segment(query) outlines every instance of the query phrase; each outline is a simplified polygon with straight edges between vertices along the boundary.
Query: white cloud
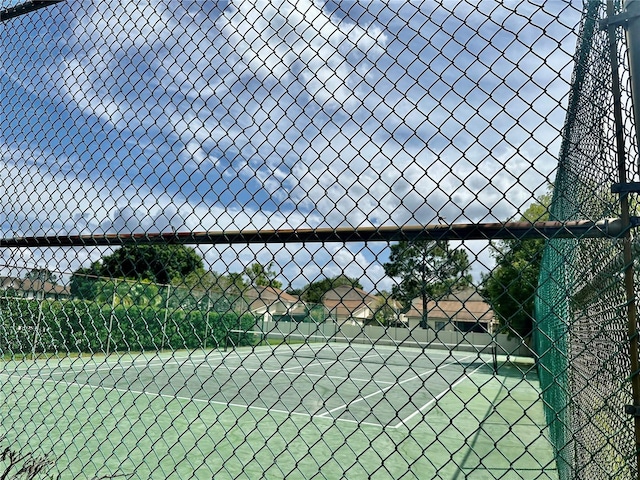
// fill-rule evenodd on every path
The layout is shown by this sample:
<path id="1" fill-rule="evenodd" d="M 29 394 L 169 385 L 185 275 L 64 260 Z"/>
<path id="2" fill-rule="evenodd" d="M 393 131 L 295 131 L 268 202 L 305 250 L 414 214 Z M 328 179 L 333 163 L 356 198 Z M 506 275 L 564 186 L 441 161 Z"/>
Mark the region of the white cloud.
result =
<path id="1" fill-rule="evenodd" d="M 545 165 L 532 176 L 513 174 L 514 160 L 505 159 L 502 150 L 514 151 L 534 138 L 545 114 L 564 98 L 567 82 L 556 83 L 553 91 L 544 90 L 543 75 L 551 77 L 568 62 L 565 54 L 548 67 L 500 26 L 508 19 L 524 20 L 513 12 L 516 6 L 487 3 L 457 19 L 446 15 L 446 9 L 416 5 L 380 6 L 379 19 L 369 17 L 368 23 L 327 11 L 312 1 L 259 0 L 232 3 L 221 13 L 207 15 L 205 3 L 157 2 L 121 6 L 115 2 L 102 2 L 85 14 L 69 40 L 73 55 L 65 56 L 62 86 L 84 110 L 123 131 L 163 164 L 177 161 L 196 170 L 201 165 L 219 165 L 223 156 L 231 159 L 221 178 L 245 186 L 255 178 L 278 205 L 289 200 L 301 209 L 306 223 L 321 225 L 358 225 L 431 221 L 440 210 L 450 211 L 456 218 L 483 219 L 525 205 L 534 180 L 540 185 L 553 168 Z M 539 117 L 523 128 L 515 121 L 542 92 L 547 102 L 536 106 Z M 506 184 L 513 192 L 505 210 L 493 193 Z M 474 212 L 458 208 L 442 197 L 455 195 L 464 208 L 476 199 L 483 205 Z M 454 43 L 438 22 L 459 22 Z M 531 28 L 527 34 L 542 45 L 541 28 Z M 499 160 L 501 172 L 484 173 L 484 163 L 495 166 Z M 527 85 L 526 71 L 536 75 L 536 83 Z M 440 52 L 426 47 L 442 43 Z M 553 152 L 538 161 L 551 162 Z M 421 76 L 435 70 L 437 75 Z M 478 167 L 477 173 L 464 170 Z"/>
<path id="2" fill-rule="evenodd" d="M 326 227 L 433 223 L 438 215 L 457 222 L 502 220 L 522 212 L 553 175 L 568 86 L 577 12 L 522 2 L 482 1 L 473 10 L 463 3 L 376 2 L 328 11 L 329 6 L 310 1 L 262 0 L 232 2 L 221 12 L 213 1 L 158 1 L 125 3 L 109 0 L 69 9 L 66 18 L 51 18 L 61 32 L 54 42 L 45 42 L 45 30 L 35 35 L 2 35 L 15 63 L 3 61 L 2 71 L 11 82 L 10 103 L 2 112 L 4 145 L 0 175 L 7 194 L 1 200 L 4 233 L 31 235 L 64 233 Z M 384 278 L 371 253 L 361 255 L 359 250 L 306 249 L 298 253 L 274 250 L 289 278 L 346 270 L 370 277 L 372 285 Z M 224 264 L 234 269 L 257 250 L 229 249 Z M 52 118 L 61 110 L 67 119 L 47 122 L 42 113 Z M 512 29 L 522 27 L 524 38 L 517 38 Z M 30 48 L 42 52 L 40 58 L 30 57 Z M 24 123 L 23 112 L 38 121 Z"/>

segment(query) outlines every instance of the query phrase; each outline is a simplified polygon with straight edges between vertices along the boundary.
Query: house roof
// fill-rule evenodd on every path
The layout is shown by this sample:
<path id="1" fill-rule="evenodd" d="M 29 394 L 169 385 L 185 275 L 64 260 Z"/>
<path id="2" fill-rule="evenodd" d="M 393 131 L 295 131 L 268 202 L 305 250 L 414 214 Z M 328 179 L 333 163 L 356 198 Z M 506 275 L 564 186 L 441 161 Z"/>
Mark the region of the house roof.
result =
<path id="1" fill-rule="evenodd" d="M 486 322 L 490 322 L 494 321 L 495 317 L 494 313 L 489 304 L 479 295 L 475 289 L 471 288 L 454 292 L 450 295 L 436 301 L 432 300 L 428 301 L 427 306 L 427 316 L 433 318 L 442 318 L 463 321 L 475 322 L 479 321 Z M 411 309 L 405 314 L 409 318 L 421 318 L 423 309 L 422 299 L 418 298 L 412 301 Z"/>
<path id="2" fill-rule="evenodd" d="M 24 292 L 43 292 L 47 294 L 66 295 L 70 294 L 69 288 L 61 285 L 54 284 L 48 281 L 25 279 L 14 277 L 0 277 L 0 288 L 5 289 L 11 289 Z"/>
<path id="3" fill-rule="evenodd" d="M 289 294 L 284 291 L 274 287 L 256 286 L 247 288 L 244 292 L 243 295 L 251 305 L 253 309 L 262 306 L 267 306 L 277 302 L 280 302 L 287 305 L 293 305 L 299 302 L 299 299 Z"/>
<path id="4" fill-rule="evenodd" d="M 371 295 L 361 289 L 350 286 L 340 286 L 326 292 L 323 298 L 323 305 L 335 316 L 339 318 L 350 317 L 363 317 L 368 316 L 369 311 L 374 309 L 376 303 L 380 301 L 379 297 Z"/>
<path id="5" fill-rule="evenodd" d="M 377 299 L 365 291 L 359 288 L 347 285 L 343 285 L 332 289 L 326 292 L 323 296 L 323 300 L 342 301 L 354 301 L 367 302 L 372 299 Z"/>

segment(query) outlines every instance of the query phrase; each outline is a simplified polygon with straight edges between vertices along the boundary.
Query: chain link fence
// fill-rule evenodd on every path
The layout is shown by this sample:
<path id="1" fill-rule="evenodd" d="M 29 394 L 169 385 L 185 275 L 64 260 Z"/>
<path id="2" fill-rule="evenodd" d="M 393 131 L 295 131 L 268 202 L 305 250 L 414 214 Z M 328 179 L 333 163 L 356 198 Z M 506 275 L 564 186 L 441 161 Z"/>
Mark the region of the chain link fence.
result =
<path id="1" fill-rule="evenodd" d="M 635 2 L 514 1 L 398 2 L 316 1 L 1 1 L 0 201 L 0 469 L 3 478 L 245 478 L 638 479 L 640 386 L 635 301 L 637 146 L 631 72 Z"/>

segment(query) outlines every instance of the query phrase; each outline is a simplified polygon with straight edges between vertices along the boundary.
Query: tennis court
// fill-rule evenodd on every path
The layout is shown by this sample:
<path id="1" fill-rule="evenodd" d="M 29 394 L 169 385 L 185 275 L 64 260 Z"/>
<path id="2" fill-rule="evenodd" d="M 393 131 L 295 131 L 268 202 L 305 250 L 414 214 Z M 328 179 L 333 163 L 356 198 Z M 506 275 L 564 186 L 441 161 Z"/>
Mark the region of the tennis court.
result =
<path id="1" fill-rule="evenodd" d="M 6 362 L 2 365 L 3 425 L 10 438 L 53 453 L 64 452 L 55 464 L 65 473 L 86 475 L 125 474 L 143 478 L 252 478 L 252 472 L 268 478 L 331 478 L 333 473 L 348 471 L 356 477 L 401 478 L 405 474 L 424 474 L 424 478 L 462 478 L 471 470 L 476 478 L 499 478 L 516 464 L 521 478 L 556 478 L 551 445 L 540 434 L 545 425 L 534 372 L 501 358 L 496 374 L 494 356 L 489 353 L 362 344 L 306 342 L 219 350 Z M 78 431 L 78 437 L 56 437 L 55 432 Z M 183 453 L 181 461 L 174 461 L 178 451 Z M 263 464 L 274 465 L 264 473 Z"/>

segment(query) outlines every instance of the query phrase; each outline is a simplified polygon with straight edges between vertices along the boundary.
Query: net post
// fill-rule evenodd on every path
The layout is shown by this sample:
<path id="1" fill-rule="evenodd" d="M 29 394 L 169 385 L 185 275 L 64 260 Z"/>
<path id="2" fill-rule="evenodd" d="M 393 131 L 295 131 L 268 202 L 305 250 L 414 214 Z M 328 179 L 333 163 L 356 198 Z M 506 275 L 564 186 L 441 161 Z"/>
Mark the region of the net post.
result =
<path id="1" fill-rule="evenodd" d="M 497 351 L 497 347 L 494 342 L 491 346 L 492 364 L 494 376 L 498 374 L 498 366 Z"/>

